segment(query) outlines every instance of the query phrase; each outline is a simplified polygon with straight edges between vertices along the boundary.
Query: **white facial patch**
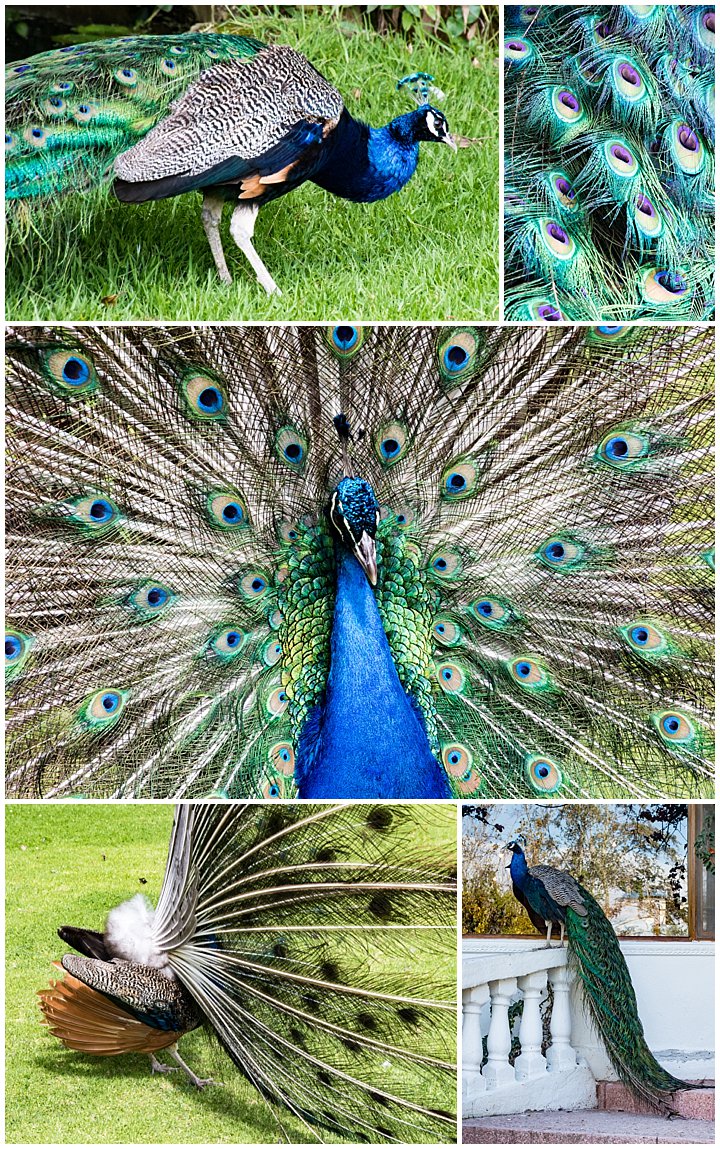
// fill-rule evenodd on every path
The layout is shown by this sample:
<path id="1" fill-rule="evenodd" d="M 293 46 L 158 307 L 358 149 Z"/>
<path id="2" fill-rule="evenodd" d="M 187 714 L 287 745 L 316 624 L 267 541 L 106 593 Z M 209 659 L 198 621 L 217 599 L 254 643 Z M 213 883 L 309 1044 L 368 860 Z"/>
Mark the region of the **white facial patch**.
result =
<path id="1" fill-rule="evenodd" d="M 426 114 L 426 121 L 429 132 L 437 137 L 439 133 L 437 129 L 435 116 L 430 110 Z"/>

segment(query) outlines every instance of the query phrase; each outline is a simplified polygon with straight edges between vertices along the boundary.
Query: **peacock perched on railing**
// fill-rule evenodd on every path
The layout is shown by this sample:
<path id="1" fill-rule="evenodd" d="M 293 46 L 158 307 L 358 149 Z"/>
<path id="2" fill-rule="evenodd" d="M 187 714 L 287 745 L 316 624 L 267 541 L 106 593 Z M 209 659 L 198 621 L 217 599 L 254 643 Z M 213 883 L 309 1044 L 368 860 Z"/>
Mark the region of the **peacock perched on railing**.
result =
<path id="1" fill-rule="evenodd" d="M 327 1129 L 356 1142 L 455 1142 L 456 965 L 455 810 L 452 805 L 181 804 L 176 811 L 164 883 L 155 909 L 139 894 L 110 912 L 103 932 L 62 926 L 58 935 L 82 956 L 67 954 L 62 960 L 63 978 L 41 993 L 41 1007 L 52 1033 L 71 1049 L 100 1056 L 147 1052 L 154 1072 L 170 1071 L 155 1055 L 164 1050 L 199 1088 L 215 1083 L 198 1077 L 176 1052 L 182 1035 L 204 1024 L 273 1109 L 282 1129 L 282 1107 L 299 1119 L 311 1140 L 329 1140 Z"/>
<path id="2" fill-rule="evenodd" d="M 712 318 L 714 311 L 715 221 L 714 190 L 714 7 L 701 5 L 572 5 L 505 7 L 505 319 L 529 321 L 667 319 Z"/>
<path id="3" fill-rule="evenodd" d="M 673 1112 L 673 1092 L 693 1088 L 690 1084 L 674 1077 L 659 1064 L 646 1043 L 630 974 L 612 926 L 601 907 L 588 891 L 567 872 L 547 865 L 528 866 L 521 839 L 508 844 L 512 854 L 510 866 L 513 894 L 524 907 L 536 928 L 547 935 L 548 945 L 555 927 L 559 927 L 561 945 L 566 934 L 569 959 L 580 981 L 585 1005 L 601 1036 L 609 1057 L 619 1077 L 638 1097 L 664 1112 Z"/>
<path id="4" fill-rule="evenodd" d="M 708 328 L 367 328 L 342 325 L 331 328 L 10 328 L 7 341 L 7 794 L 28 797 L 444 797 L 696 797 L 712 794 L 711 739 L 713 568 L 712 388 L 714 335 Z"/>
<path id="5" fill-rule="evenodd" d="M 400 81 L 419 106 L 377 130 L 351 117 L 339 93 L 298 51 L 283 45 L 266 46 L 250 37 L 210 33 L 189 33 L 184 35 L 124 37 L 59 49 L 10 65 L 6 78 L 6 195 L 12 223 L 21 234 L 42 224 L 58 200 L 71 191 L 88 196 L 88 214 L 98 209 L 90 191 L 110 184 L 121 202 L 138 203 L 200 190 L 203 196 L 202 221 L 220 279 L 231 283 L 219 229 L 225 201 L 235 203 L 229 231 L 268 294 L 279 290 L 253 246 L 252 237 L 259 207 L 309 180 L 340 197 L 361 203 L 381 200 L 404 187 L 417 169 L 420 141 L 444 142 L 456 149 L 444 115 L 430 104 L 432 76 L 418 72 Z"/>

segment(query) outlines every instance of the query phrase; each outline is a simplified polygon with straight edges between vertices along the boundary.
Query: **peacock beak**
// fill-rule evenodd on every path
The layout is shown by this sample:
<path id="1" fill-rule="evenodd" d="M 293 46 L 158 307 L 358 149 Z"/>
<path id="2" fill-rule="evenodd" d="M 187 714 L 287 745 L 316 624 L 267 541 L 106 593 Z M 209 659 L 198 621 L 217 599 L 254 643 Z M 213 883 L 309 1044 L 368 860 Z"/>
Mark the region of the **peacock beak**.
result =
<path id="1" fill-rule="evenodd" d="M 458 148 L 457 144 L 453 136 L 449 133 L 442 137 L 444 142 L 451 147 L 454 152 L 457 152 Z"/>
<path id="2" fill-rule="evenodd" d="M 377 583 L 377 574 L 376 545 L 375 540 L 368 535 L 364 530 L 360 539 L 355 546 L 355 554 L 370 583 L 374 587 Z"/>

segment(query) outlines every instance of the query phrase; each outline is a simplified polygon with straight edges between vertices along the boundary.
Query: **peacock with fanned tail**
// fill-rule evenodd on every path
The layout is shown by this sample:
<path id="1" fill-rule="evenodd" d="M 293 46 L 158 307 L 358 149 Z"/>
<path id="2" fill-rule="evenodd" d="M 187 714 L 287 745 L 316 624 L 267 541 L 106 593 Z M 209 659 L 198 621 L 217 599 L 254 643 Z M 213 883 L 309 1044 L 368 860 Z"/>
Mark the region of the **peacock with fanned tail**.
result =
<path id="1" fill-rule="evenodd" d="M 709 328 L 367 328 L 342 325 L 330 328 L 10 328 L 7 382 L 7 793 L 16 797 L 234 797 L 697 797 L 712 794 L 711 739 L 713 571 L 712 390 L 714 335 Z"/>
<path id="2" fill-rule="evenodd" d="M 251 242 L 259 207 L 310 180 L 337 196 L 357 202 L 380 201 L 405 186 L 417 168 L 420 141 L 443 142 L 457 149 L 444 115 L 430 104 L 432 76 L 416 72 L 399 82 L 419 106 L 381 128 L 372 128 L 350 116 L 339 93 L 298 51 L 283 45 L 266 46 L 250 37 L 211 33 L 191 33 L 177 36 L 149 36 L 100 41 L 45 53 L 11 65 L 6 76 L 6 195 L 11 221 L 22 236 L 31 227 L 40 229 L 60 198 L 72 191 L 88 196 L 88 216 L 99 209 L 89 192 L 110 183 L 121 202 L 140 203 L 199 190 L 203 196 L 202 221 L 220 279 L 231 283 L 219 229 L 225 202 L 235 203 L 229 232 L 269 294 L 279 290 Z"/>
<path id="3" fill-rule="evenodd" d="M 299 1119 L 311 1140 L 327 1140 L 326 1129 L 363 1143 L 455 1141 L 456 961 L 455 818 L 453 805 L 207 804 L 180 805 L 176 811 L 164 882 L 155 911 L 141 894 L 110 911 L 103 932 L 62 926 L 59 937 L 80 953 L 62 957 L 63 978 L 41 993 L 41 1007 L 52 1033 L 71 1049 L 100 1056 L 147 1053 L 154 1073 L 171 1069 L 155 1055 L 164 1050 L 199 1088 L 215 1083 L 195 1075 L 175 1048 L 182 1035 L 204 1024 L 219 1041 L 224 1051 L 270 1104 L 282 1129 L 282 1107 Z"/>
<path id="4" fill-rule="evenodd" d="M 600 321 L 710 319 L 714 313 L 715 222 L 714 189 L 715 9 L 707 5 L 593 5 L 512 6 L 505 9 L 505 319 L 532 321 L 585 320 Z"/>
<path id="5" fill-rule="evenodd" d="M 510 865 L 513 893 L 526 910 L 536 928 L 546 934 L 549 945 L 553 930 L 559 928 L 561 945 L 566 934 L 569 960 L 579 979 L 584 1003 L 600 1034 L 609 1057 L 619 1077 L 638 1098 L 667 1113 L 675 1111 L 673 1093 L 693 1087 L 688 1083 L 676 1078 L 661 1066 L 646 1043 L 631 977 L 612 925 L 595 899 L 569 872 L 545 865 L 528 866 L 521 838 L 508 846 L 512 853 Z"/>

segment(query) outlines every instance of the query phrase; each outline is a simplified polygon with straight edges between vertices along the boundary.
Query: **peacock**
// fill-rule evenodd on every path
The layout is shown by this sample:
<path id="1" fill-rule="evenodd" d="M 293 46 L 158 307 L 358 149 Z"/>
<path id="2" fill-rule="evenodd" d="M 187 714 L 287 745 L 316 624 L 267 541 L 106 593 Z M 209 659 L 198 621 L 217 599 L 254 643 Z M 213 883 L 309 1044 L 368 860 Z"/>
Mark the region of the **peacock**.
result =
<path id="1" fill-rule="evenodd" d="M 175 813 L 165 877 L 155 910 L 141 893 L 109 912 L 103 932 L 62 926 L 58 936 L 79 953 L 62 957 L 62 978 L 40 994 L 43 1016 L 52 1033 L 71 1049 L 102 1056 L 147 1052 L 154 1073 L 172 1069 L 155 1055 L 164 1049 L 199 1089 L 216 1083 L 196 1076 L 175 1048 L 181 1036 L 203 1024 L 275 1111 L 284 1106 L 304 1125 L 311 1140 L 323 1140 L 327 1128 L 353 1141 L 434 1142 L 455 1141 L 456 974 L 455 806 L 451 805 L 210 803 L 179 804 Z"/>
<path id="2" fill-rule="evenodd" d="M 6 194 L 11 220 L 21 235 L 41 224 L 52 204 L 71 190 L 87 196 L 96 186 L 111 185 L 119 201 L 134 204 L 200 190 L 203 197 L 202 222 L 221 281 L 231 283 L 219 229 L 225 201 L 234 203 L 229 234 L 250 263 L 261 286 L 270 294 L 279 290 L 251 242 L 259 207 L 310 180 L 337 196 L 357 202 L 379 201 L 401 189 L 417 170 L 420 141 L 443 142 L 457 149 L 444 115 L 429 103 L 433 77 L 416 72 L 398 82 L 419 106 L 381 128 L 372 128 L 350 116 L 338 91 L 297 51 L 285 45 L 265 45 L 250 37 L 211 33 L 191 33 L 182 35 L 124 37 L 49 51 L 10 66 L 6 79 Z"/>
<path id="3" fill-rule="evenodd" d="M 513 856 L 509 866 L 514 897 L 524 906 L 534 925 L 542 933 L 546 931 L 549 945 L 554 926 L 559 925 L 561 946 L 566 933 L 569 959 L 582 987 L 583 1001 L 601 1036 L 608 1055 L 621 1081 L 628 1085 L 636 1096 L 664 1112 L 674 1112 L 672 1093 L 694 1087 L 674 1077 L 658 1063 L 646 1043 L 630 974 L 612 926 L 601 907 L 588 891 L 566 871 L 545 865 L 528 867 L 521 838 L 508 844 Z"/>
<path id="4" fill-rule="evenodd" d="M 715 226 L 714 221 L 714 7 L 694 4 L 547 5 L 505 7 L 505 319 L 525 321 L 599 321 L 710 319 L 714 313 Z"/>
<path id="5" fill-rule="evenodd" d="M 7 335 L 7 795 L 14 797 L 498 798 L 699 797 L 712 794 L 711 737 L 713 570 L 712 388 L 714 337 L 711 328 L 341 326 L 319 327 L 12 327 Z"/>

